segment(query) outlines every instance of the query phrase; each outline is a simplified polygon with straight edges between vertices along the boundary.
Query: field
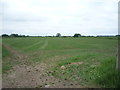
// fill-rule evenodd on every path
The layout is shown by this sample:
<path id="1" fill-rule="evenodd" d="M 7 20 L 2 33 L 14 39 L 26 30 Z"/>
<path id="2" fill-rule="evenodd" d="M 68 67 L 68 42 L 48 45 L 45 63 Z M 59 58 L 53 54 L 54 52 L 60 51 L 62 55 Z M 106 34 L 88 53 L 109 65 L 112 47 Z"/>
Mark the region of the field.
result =
<path id="1" fill-rule="evenodd" d="M 116 37 L 81 37 L 77 38 L 69 37 L 25 37 L 21 38 L 20 37 L 16 38 L 3 38 L 2 41 L 3 48 L 2 49 L 2 54 L 3 62 L 2 60 L 3 68 L 2 67 L 3 75 L 3 87 L 31 87 L 35 88 L 48 87 L 63 87 L 76 88 L 97 87 L 101 88 L 102 87 L 107 87 L 114 88 L 119 86 L 119 83 L 120 79 L 116 70 L 116 66 L 117 46 L 117 41 L 118 41 Z"/>

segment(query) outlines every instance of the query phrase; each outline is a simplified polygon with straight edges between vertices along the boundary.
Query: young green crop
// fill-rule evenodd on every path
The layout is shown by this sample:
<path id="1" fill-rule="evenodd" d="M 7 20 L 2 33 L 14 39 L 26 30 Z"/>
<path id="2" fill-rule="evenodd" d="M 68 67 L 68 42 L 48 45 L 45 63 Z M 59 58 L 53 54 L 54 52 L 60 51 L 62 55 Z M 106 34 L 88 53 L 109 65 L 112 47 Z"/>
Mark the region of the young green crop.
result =
<path id="1" fill-rule="evenodd" d="M 80 84 L 84 86 L 102 87 L 117 87 L 119 82 L 119 76 L 115 70 L 116 57 L 117 51 L 117 41 L 116 37 L 106 38 L 108 37 L 81 37 L 77 38 L 69 37 L 64 38 L 62 37 L 28 37 L 22 38 L 18 37 L 20 38 L 3 38 L 3 43 L 10 46 L 16 50 L 28 56 L 30 62 L 34 62 L 32 63 L 39 62 L 39 63 L 43 62 L 47 64 L 47 67 L 49 70 L 56 71 L 51 74 L 57 78 L 59 78 L 72 81 L 76 81 Z M 8 62 L 7 59 L 2 58 L 4 59 L 3 60 L 4 65 L 8 65 L 8 69 L 10 64 L 5 62 Z M 8 56 L 9 58 L 9 52 L 7 55 L 7 53 L 4 49 L 3 51 L 3 57 Z M 64 70 L 65 71 L 61 70 L 61 66 L 65 66 L 66 69 Z M 60 76 L 62 75 L 63 77 Z"/>

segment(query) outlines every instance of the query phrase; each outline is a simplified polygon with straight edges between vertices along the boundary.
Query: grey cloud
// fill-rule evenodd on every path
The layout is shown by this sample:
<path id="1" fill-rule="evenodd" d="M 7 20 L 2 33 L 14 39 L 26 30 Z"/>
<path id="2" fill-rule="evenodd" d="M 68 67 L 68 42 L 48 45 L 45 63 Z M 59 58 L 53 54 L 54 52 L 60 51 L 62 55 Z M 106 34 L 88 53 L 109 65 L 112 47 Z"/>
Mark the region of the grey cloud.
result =
<path id="1" fill-rule="evenodd" d="M 17 16 L 12 15 L 14 16 L 11 15 L 7 16 L 8 15 L 4 15 L 3 20 L 6 22 L 43 22 L 47 20 L 47 18 L 39 17 L 38 18 L 34 17 L 30 16 L 32 17 L 22 16 L 19 15 Z"/>
<path id="2" fill-rule="evenodd" d="M 117 32 L 115 31 L 117 28 L 117 12 L 116 7 L 113 7 L 118 4 L 116 3 L 112 3 L 114 4 L 110 3 L 115 1 L 113 0 L 109 3 L 108 4 L 109 0 L 108 1 L 98 0 L 99 1 L 94 0 L 87 2 L 87 0 L 84 1 L 80 0 L 79 1 L 79 3 L 77 3 L 77 0 L 75 0 L 74 4 L 72 3 L 66 2 L 65 0 L 59 1 L 61 0 L 51 0 L 51 2 L 47 3 L 45 1 L 39 0 L 22 0 L 23 1 L 21 2 L 25 2 L 29 5 L 24 4 L 26 5 L 22 7 L 13 6 L 14 4 L 11 0 L 11 2 L 7 2 L 8 5 L 5 6 L 6 12 L 4 12 L 4 19 L 3 17 L 4 23 L 4 33 L 11 33 L 15 32 L 15 33 L 37 35 L 37 34 L 42 35 L 47 35 L 51 34 L 52 35 L 58 32 L 59 32 L 64 35 L 68 35 L 67 34 L 71 35 L 74 33 L 80 33 L 84 35 L 91 34 L 97 35 L 98 34 L 111 34 L 111 33 L 115 34 Z M 113 5 L 112 8 L 107 8 L 112 6 L 110 5 Z M 9 7 L 9 4 L 11 4 L 11 7 Z M 20 4 L 16 2 L 15 4 L 16 4 Z M 17 0 L 20 2 L 21 0 Z M 13 8 L 16 7 L 16 9 Z M 77 5 L 78 7 L 75 6 Z M 25 6 L 25 10 L 24 8 Z M 8 12 L 7 10 L 8 8 Z"/>

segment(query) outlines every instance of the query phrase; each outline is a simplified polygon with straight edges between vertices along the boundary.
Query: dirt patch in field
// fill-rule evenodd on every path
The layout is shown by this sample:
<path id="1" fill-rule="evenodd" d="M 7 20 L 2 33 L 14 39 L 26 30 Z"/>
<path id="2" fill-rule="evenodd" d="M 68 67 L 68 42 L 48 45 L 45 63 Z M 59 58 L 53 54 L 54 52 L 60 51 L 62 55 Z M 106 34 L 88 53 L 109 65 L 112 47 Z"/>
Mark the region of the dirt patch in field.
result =
<path id="1" fill-rule="evenodd" d="M 46 73 L 45 67 L 46 69 L 46 65 L 41 63 L 41 64 L 34 66 L 30 66 L 22 65 L 16 66 L 13 68 L 14 69 L 10 71 L 9 75 L 8 75 L 4 78 L 3 79 L 3 87 L 12 88 L 10 87 L 15 88 L 51 88 L 55 87 L 53 88 L 68 87 L 81 87 L 81 86 L 77 84 L 79 83 L 74 83 L 70 82 L 72 83 L 58 79 L 54 78 L 56 77 L 50 76 Z"/>
<path id="2" fill-rule="evenodd" d="M 9 70 L 7 74 L 3 74 L 3 80 L 2 82 L 3 88 L 78 88 L 82 87 L 79 83 L 75 82 L 73 82 L 65 80 L 61 80 L 54 77 L 48 74 L 49 71 L 48 70 L 49 67 L 47 66 L 50 66 L 49 63 L 41 63 L 35 64 L 35 63 L 33 64 L 29 63 L 27 59 L 28 59 L 27 56 L 22 54 L 16 50 L 11 47 L 7 45 L 3 44 L 4 47 L 8 50 L 16 57 L 15 59 L 20 62 L 18 65 L 13 66 L 11 70 Z"/>
<path id="3" fill-rule="evenodd" d="M 70 65 L 79 65 L 84 63 L 82 62 L 72 62 L 74 63 L 70 63 Z"/>
<path id="4" fill-rule="evenodd" d="M 17 62 L 21 63 L 25 63 L 26 59 L 27 61 L 27 56 L 18 51 L 10 46 L 3 43 L 2 42 L 2 47 L 6 48 L 12 55 L 14 60 Z"/>

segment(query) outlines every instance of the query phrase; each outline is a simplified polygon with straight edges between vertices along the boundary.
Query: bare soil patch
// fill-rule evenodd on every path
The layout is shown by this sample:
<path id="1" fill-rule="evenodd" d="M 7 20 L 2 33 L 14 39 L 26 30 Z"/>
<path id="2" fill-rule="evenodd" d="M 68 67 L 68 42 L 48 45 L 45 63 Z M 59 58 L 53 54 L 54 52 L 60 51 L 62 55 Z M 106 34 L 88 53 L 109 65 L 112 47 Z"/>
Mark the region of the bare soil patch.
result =
<path id="1" fill-rule="evenodd" d="M 11 47 L 7 45 L 3 44 L 4 47 L 8 50 L 17 58 L 15 58 L 19 63 L 20 61 L 20 64 L 13 66 L 11 70 L 9 70 L 7 74 L 3 74 L 3 78 L 2 85 L 3 83 L 3 88 L 78 88 L 83 87 L 77 83 L 65 80 L 61 80 L 56 78 L 52 76 L 50 76 L 46 73 L 49 72 L 47 68 L 48 68 L 49 64 L 48 66 L 49 63 L 45 63 L 33 64 L 29 63 L 27 59 L 28 59 L 27 56 L 22 54 L 16 50 Z"/>
<path id="2" fill-rule="evenodd" d="M 74 62 L 69 64 L 73 65 L 76 65 L 83 64 L 83 62 Z"/>

